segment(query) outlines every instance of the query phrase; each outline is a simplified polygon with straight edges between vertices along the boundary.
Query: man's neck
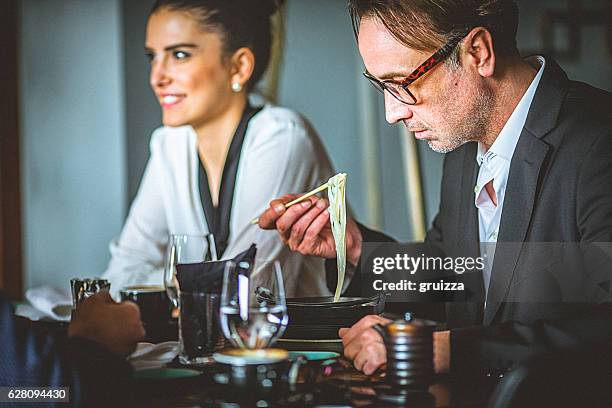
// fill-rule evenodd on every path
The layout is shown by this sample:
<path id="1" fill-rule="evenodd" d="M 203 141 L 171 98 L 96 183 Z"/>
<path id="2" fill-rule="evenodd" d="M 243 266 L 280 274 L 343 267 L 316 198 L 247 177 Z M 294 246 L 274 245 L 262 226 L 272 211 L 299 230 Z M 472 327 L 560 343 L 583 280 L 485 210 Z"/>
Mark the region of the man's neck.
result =
<path id="1" fill-rule="evenodd" d="M 519 57 L 515 57 L 504 61 L 496 67 L 496 74 L 491 86 L 494 96 L 494 106 L 491 107 L 490 112 L 495 112 L 491 117 L 490 125 L 486 134 L 480 141 L 488 151 L 498 136 L 537 74 L 538 70 L 524 60 Z"/>

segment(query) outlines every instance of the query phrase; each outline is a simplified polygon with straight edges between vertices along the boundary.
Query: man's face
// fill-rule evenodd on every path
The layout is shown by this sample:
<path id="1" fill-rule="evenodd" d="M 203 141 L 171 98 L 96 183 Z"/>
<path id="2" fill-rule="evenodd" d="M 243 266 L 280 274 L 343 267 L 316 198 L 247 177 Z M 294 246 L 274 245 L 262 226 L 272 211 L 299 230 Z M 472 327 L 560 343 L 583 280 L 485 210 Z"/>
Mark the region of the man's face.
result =
<path id="1" fill-rule="evenodd" d="M 491 92 L 485 85 L 476 69 L 461 67 L 453 71 L 443 63 L 440 64 L 408 87 L 417 100 L 416 105 L 408 105 L 399 101 L 387 92 L 384 93 L 386 120 L 391 124 L 403 122 L 407 129 L 415 133 L 415 137 L 420 140 L 427 140 L 431 149 L 441 153 L 447 153 L 469 141 L 476 141 L 483 137 L 488 126 L 490 116 L 488 109 L 492 100 Z M 361 20 L 358 39 L 359 49 L 367 71 L 380 80 L 392 80 L 399 83 L 435 51 L 422 52 L 403 46 L 377 19 L 365 18 Z"/>

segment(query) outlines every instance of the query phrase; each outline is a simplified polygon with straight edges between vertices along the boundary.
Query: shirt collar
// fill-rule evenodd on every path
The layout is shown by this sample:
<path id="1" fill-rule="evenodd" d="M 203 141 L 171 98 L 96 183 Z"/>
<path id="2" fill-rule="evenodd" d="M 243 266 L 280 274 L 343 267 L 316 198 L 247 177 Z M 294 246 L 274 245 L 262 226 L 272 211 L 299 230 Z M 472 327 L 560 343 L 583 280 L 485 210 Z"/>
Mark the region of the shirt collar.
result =
<path id="1" fill-rule="evenodd" d="M 510 162 L 522 131 L 532 102 L 546 64 L 544 57 L 540 56 L 534 56 L 526 60 L 533 66 L 540 66 L 538 72 L 496 139 L 490 149 L 486 152 L 484 144 L 478 142 L 478 152 L 476 158 L 479 166 L 481 166 L 486 157 L 492 157 L 497 156 Z"/>

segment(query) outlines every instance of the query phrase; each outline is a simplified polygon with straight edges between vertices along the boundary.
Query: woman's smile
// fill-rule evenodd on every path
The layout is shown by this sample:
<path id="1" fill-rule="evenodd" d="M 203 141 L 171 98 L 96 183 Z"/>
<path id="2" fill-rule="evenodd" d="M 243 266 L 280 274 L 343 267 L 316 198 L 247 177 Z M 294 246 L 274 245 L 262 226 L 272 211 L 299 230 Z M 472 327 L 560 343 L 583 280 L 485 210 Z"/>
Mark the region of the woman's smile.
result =
<path id="1" fill-rule="evenodd" d="M 182 94 L 175 94 L 166 93 L 159 95 L 159 99 L 160 103 L 163 109 L 170 108 L 179 104 L 186 98 L 186 95 Z"/>

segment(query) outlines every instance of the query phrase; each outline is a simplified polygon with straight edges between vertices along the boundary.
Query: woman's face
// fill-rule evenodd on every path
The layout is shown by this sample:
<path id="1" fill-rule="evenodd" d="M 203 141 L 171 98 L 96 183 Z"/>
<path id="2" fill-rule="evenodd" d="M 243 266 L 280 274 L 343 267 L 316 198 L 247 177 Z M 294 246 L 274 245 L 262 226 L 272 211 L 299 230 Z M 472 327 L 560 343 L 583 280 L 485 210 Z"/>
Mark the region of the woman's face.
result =
<path id="1" fill-rule="evenodd" d="M 164 125 L 169 126 L 192 125 L 195 129 L 222 115 L 237 99 L 237 95 L 231 91 L 231 72 L 230 63 L 226 64 L 222 52 L 222 44 L 220 35 L 214 32 L 204 31 L 189 12 L 160 9 L 150 16 L 146 32 L 146 50 L 151 62 L 150 84 L 162 108 Z"/>

